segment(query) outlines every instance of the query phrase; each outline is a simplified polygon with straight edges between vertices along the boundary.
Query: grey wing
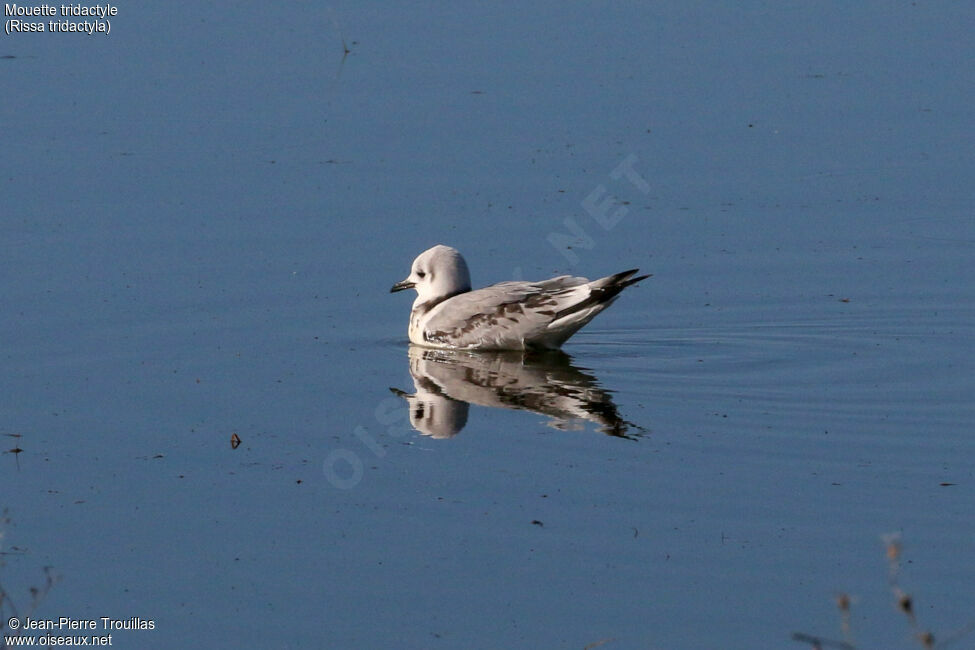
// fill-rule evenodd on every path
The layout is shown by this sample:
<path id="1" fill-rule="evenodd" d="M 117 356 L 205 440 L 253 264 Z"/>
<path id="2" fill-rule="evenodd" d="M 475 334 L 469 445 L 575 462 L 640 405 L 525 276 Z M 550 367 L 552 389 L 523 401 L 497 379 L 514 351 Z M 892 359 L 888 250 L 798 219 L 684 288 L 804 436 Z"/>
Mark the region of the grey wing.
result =
<path id="1" fill-rule="evenodd" d="M 537 287 L 543 291 L 553 292 L 586 284 L 590 281 L 586 278 L 582 277 L 577 277 L 565 275 L 552 278 L 544 281 L 531 283 L 533 287 Z"/>
<path id="2" fill-rule="evenodd" d="M 550 324 L 562 307 L 565 293 L 587 282 L 584 278 L 562 276 L 541 282 L 507 282 L 455 296 L 437 306 L 425 324 L 424 335 L 429 342 L 459 347 L 476 347 L 521 348 L 526 340 L 532 340 Z"/>

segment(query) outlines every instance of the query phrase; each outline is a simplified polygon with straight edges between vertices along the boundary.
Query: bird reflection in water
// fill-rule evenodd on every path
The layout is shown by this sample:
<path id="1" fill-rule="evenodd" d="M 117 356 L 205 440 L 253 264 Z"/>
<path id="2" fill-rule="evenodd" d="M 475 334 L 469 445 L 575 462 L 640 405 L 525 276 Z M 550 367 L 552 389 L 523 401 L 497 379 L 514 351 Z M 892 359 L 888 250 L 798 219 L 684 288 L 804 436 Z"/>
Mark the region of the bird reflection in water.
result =
<path id="1" fill-rule="evenodd" d="M 560 430 L 579 428 L 585 420 L 594 423 L 601 432 L 618 437 L 633 438 L 632 430 L 643 432 L 640 427 L 621 419 L 608 391 L 599 387 L 597 379 L 573 365 L 569 356 L 559 351 L 539 352 L 507 351 L 474 351 L 434 349 L 410 345 L 408 355 L 415 391 L 411 394 L 395 388 L 389 390 L 408 401 L 410 424 L 420 433 L 436 438 L 451 438 L 466 426 L 470 404 L 531 411 L 553 418 L 546 424 Z"/>

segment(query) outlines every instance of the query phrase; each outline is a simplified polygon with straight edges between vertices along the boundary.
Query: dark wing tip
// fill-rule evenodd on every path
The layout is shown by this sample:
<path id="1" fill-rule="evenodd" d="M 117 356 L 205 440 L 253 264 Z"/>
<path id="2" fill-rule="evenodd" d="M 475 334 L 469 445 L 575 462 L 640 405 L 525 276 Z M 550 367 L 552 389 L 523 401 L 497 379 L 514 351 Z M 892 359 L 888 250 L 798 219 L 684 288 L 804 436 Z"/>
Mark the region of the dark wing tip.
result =
<path id="1" fill-rule="evenodd" d="M 645 279 L 647 279 L 653 276 L 653 274 L 647 274 L 626 280 L 623 284 L 624 288 L 637 283 Z"/>
<path id="2" fill-rule="evenodd" d="M 636 277 L 630 277 L 637 273 L 639 269 L 635 268 L 612 275 L 608 278 L 607 287 L 617 287 L 621 289 L 625 288 L 648 278 L 652 277 L 652 274 L 647 274 Z"/>
<path id="3" fill-rule="evenodd" d="M 555 314 L 553 321 L 558 320 L 568 315 L 596 304 L 601 304 L 610 302 L 626 288 L 644 279 L 649 278 L 653 274 L 648 274 L 632 278 L 640 269 L 630 269 L 596 281 L 590 285 L 590 294 L 585 300 L 561 310 Z"/>

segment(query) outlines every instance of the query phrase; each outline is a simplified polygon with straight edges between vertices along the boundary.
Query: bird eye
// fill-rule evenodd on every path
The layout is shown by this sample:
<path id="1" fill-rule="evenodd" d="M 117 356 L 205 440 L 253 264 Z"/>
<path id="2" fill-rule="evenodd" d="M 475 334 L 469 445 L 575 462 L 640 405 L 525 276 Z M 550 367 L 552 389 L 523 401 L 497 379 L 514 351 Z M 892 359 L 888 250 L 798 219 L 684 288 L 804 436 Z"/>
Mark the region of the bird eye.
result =
<path id="1" fill-rule="evenodd" d="M 426 273 L 422 271 L 418 271 L 417 273 L 418 277 L 422 279 L 423 278 L 425 277 Z"/>

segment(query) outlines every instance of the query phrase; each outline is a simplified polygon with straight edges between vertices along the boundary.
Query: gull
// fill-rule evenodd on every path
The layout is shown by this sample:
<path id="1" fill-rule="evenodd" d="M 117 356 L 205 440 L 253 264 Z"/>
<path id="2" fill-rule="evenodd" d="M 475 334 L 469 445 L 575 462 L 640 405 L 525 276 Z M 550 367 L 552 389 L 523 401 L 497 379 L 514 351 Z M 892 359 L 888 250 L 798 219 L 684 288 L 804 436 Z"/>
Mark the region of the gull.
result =
<path id="1" fill-rule="evenodd" d="M 592 281 L 582 277 L 561 276 L 538 282 L 510 281 L 472 291 L 468 266 L 458 250 L 444 245 L 437 245 L 420 254 L 414 261 L 408 277 L 392 286 L 390 293 L 413 288 L 418 294 L 413 304 L 408 329 L 409 340 L 416 345 L 438 348 L 504 350 L 558 349 L 565 341 L 613 302 L 623 289 L 651 276 L 647 275 L 633 277 L 639 269 L 633 269 Z"/>

